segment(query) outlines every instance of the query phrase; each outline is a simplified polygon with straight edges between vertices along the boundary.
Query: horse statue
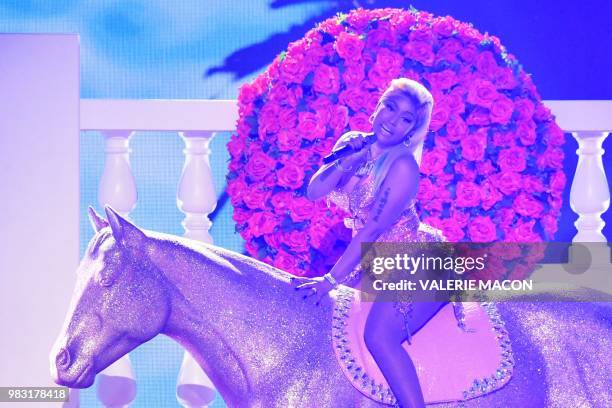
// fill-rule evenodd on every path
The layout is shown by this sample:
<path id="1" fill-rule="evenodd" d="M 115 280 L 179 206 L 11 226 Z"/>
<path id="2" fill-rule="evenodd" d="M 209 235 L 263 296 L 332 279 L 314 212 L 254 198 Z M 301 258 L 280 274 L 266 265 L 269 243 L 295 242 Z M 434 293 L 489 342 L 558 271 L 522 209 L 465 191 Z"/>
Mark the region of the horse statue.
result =
<path id="1" fill-rule="evenodd" d="M 175 340 L 191 353 L 212 381 L 227 404 L 232 407 L 382 407 L 391 405 L 373 398 L 355 387 L 345 374 L 334 350 L 332 322 L 337 299 L 318 305 L 304 301 L 291 284 L 291 275 L 254 259 L 211 245 L 171 235 L 142 230 L 106 206 L 106 220 L 90 209 L 90 219 L 96 231 L 78 268 L 76 285 L 65 323 L 50 355 L 51 372 L 56 384 L 85 389 L 93 384 L 95 375 L 132 350 L 161 333 Z M 581 289 L 574 292 L 536 294 L 528 301 L 498 303 L 498 309 L 512 343 L 513 371 L 511 380 L 495 391 L 461 401 L 441 402 L 440 407 L 475 407 L 612 406 L 610 371 L 611 304 L 601 301 L 603 295 L 596 291 Z M 579 297 L 593 302 L 574 302 Z"/>

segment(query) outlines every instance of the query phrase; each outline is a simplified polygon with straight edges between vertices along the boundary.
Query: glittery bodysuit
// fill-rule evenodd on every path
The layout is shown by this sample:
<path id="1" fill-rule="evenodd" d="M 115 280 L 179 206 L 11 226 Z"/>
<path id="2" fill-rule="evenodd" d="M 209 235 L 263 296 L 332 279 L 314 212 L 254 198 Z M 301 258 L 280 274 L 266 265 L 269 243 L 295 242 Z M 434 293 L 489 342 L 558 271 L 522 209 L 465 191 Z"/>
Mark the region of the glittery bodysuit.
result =
<path id="1" fill-rule="evenodd" d="M 345 226 L 351 229 L 353 237 L 364 227 L 369 213 L 374 205 L 376 198 L 375 183 L 376 175 L 374 171 L 374 161 L 368 161 L 357 170 L 356 175 L 361 175 L 361 178 L 350 192 L 338 188 L 328 194 L 328 206 L 330 201 L 351 215 L 344 219 Z M 442 232 L 424 223 L 421 223 L 415 207 L 416 200 L 412 199 L 408 204 L 394 223 L 377 238 L 376 242 L 446 242 Z M 393 303 L 397 311 L 403 315 L 405 322 L 409 318 L 412 311 L 412 305 L 408 300 Z M 358 279 L 361 274 L 361 265 L 357 265 L 348 280 Z M 457 304 L 455 310 L 459 322 L 461 327 L 461 315 L 460 304 Z M 411 331 L 407 324 L 406 328 L 409 343 Z"/>

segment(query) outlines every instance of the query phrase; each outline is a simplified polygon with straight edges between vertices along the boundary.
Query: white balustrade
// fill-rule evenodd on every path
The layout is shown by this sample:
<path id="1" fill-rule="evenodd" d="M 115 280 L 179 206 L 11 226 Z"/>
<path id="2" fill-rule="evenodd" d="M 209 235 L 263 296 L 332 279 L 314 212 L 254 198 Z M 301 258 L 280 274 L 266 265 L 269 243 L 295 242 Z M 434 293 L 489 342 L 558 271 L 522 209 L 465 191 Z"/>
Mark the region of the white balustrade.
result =
<path id="1" fill-rule="evenodd" d="M 177 194 L 177 206 L 186 215 L 182 224 L 185 230 L 184 237 L 212 244 L 213 240 L 209 232 L 212 224 L 208 216 L 216 207 L 216 197 L 209 160 L 210 150 L 208 145 L 214 136 L 214 132 L 204 131 L 179 132 L 185 144 L 184 154 L 185 158 L 182 174 L 179 182 Z M 214 400 L 216 392 L 215 387 L 189 352 L 185 351 L 177 383 L 176 391 L 177 399 L 181 405 L 187 408 L 192 408 L 206 406 Z"/>
<path id="2" fill-rule="evenodd" d="M 125 216 L 133 209 L 137 199 L 135 184 L 129 163 L 129 138 L 132 131 L 178 131 L 185 144 L 185 160 L 177 195 L 177 206 L 185 215 L 183 225 L 187 237 L 212 244 L 209 215 L 216 207 L 216 197 L 209 162 L 209 143 L 216 131 L 234 131 L 238 115 L 237 102 L 230 100 L 81 100 L 81 130 L 102 130 L 106 138 L 106 157 L 103 177 L 100 184 L 99 197 L 100 204 L 109 204 Z M 579 160 L 571 190 L 571 207 L 579 216 L 576 226 L 579 232 L 573 239 L 575 244 L 586 241 L 599 243 L 600 250 L 589 253 L 601 261 L 609 274 L 609 251 L 601 231 L 604 225 L 601 216 L 609 207 L 609 187 L 605 176 L 602 143 L 612 128 L 612 101 L 544 101 L 556 117 L 561 128 L 575 136 L 580 146 L 578 150 Z M 177 383 L 177 399 L 184 407 L 205 406 L 215 397 L 214 386 L 189 353 L 185 352 Z M 100 399 L 114 406 L 123 406 L 133 399 L 130 389 L 102 380 L 99 390 Z M 134 379 L 127 356 L 101 373 L 108 380 L 115 378 Z M 558 266 L 543 274 L 544 278 L 559 274 Z M 107 393 L 112 389 L 120 391 L 121 395 Z"/>
<path id="3" fill-rule="evenodd" d="M 123 216 L 127 217 L 134 208 L 137 202 L 137 194 L 135 182 L 129 160 L 129 140 L 133 132 L 126 130 L 102 131 L 105 138 L 105 160 L 104 167 L 98 190 L 98 199 L 100 206 L 110 205 Z M 125 407 L 134 400 L 136 393 L 136 384 L 129 356 L 127 354 L 98 374 L 97 397 L 107 407 Z"/>

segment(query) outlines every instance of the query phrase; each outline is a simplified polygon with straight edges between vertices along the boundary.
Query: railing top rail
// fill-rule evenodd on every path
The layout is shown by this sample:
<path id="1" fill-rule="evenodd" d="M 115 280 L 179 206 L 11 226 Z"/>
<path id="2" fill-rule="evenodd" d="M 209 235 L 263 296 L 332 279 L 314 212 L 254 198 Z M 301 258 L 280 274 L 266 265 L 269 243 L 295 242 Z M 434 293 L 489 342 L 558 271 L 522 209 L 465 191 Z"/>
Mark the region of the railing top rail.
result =
<path id="1" fill-rule="evenodd" d="M 238 116 L 237 100 L 121 100 L 81 99 L 81 130 L 131 130 L 154 131 L 235 131 Z M 612 131 L 612 100 L 549 100 L 544 102 L 553 112 L 561 128 L 568 132 L 579 131 Z"/>

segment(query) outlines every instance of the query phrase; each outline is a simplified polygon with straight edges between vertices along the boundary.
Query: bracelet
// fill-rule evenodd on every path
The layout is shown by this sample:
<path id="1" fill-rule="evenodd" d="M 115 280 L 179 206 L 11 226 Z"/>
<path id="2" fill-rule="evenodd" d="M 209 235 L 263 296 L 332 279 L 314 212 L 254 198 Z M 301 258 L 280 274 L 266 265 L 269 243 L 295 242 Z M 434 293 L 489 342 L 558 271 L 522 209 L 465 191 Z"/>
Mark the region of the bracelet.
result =
<path id="1" fill-rule="evenodd" d="M 354 168 L 352 166 L 348 168 L 343 168 L 340 164 L 340 159 L 336 160 L 334 165 L 342 172 L 346 172 L 345 173 L 350 171 Z"/>
<path id="2" fill-rule="evenodd" d="M 330 273 L 325 273 L 327 274 L 323 275 L 324 279 L 326 280 L 331 284 L 334 289 L 338 287 L 339 285 L 337 281 Z"/>

